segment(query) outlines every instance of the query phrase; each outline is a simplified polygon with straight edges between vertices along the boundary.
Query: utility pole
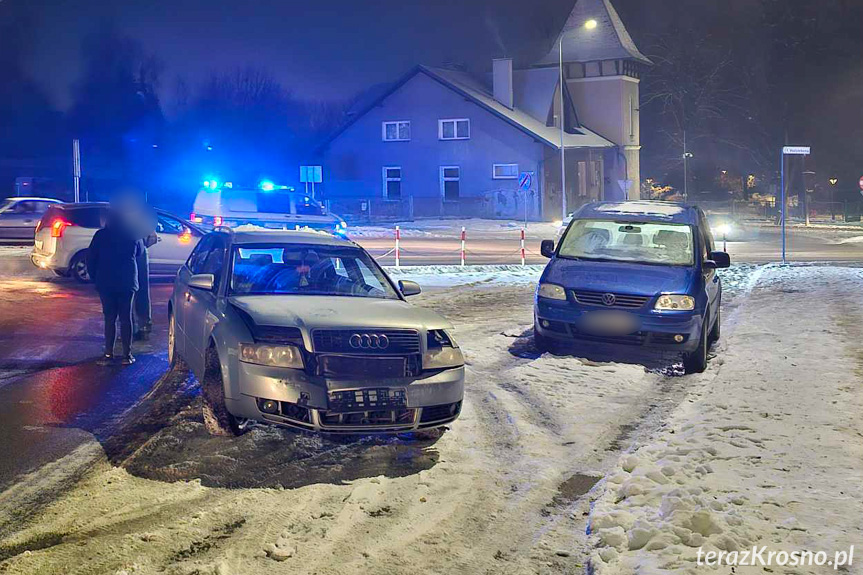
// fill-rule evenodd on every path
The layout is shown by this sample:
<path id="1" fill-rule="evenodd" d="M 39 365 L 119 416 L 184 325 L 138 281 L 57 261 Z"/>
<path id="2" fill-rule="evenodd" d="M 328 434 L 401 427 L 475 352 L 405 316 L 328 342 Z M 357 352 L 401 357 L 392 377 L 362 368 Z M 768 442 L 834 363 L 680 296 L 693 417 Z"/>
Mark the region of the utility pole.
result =
<path id="1" fill-rule="evenodd" d="M 563 62 L 562 49 L 563 35 L 562 33 L 559 44 L 559 69 L 560 91 L 560 150 L 561 172 L 562 214 L 561 221 L 565 221 L 568 215 L 567 210 L 566 183 L 565 158 L 564 129 L 565 118 L 564 95 L 564 83 Z"/>
<path id="2" fill-rule="evenodd" d="M 81 173 L 80 152 L 79 139 L 73 139 L 73 171 L 74 193 L 74 203 L 80 203 L 80 183 Z"/>

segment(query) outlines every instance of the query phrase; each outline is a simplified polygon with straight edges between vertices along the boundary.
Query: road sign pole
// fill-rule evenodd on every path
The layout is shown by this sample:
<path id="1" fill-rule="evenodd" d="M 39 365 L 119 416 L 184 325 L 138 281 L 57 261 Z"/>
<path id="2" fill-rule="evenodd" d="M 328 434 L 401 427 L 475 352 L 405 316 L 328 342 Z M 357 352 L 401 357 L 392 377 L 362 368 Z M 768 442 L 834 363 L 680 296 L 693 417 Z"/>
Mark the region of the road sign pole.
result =
<path id="1" fill-rule="evenodd" d="M 781 157 L 781 221 L 782 263 L 786 264 L 786 201 L 785 178 L 785 152 L 783 149 Z"/>

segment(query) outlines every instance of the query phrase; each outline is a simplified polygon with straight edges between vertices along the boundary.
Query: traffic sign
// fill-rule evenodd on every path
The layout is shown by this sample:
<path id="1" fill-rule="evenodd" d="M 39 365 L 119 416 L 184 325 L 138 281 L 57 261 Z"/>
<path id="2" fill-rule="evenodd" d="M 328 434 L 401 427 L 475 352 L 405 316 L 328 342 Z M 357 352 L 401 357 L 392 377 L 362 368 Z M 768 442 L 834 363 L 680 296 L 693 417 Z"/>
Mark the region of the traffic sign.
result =
<path id="1" fill-rule="evenodd" d="M 532 188 L 533 178 L 534 172 L 521 172 L 519 179 L 519 188 L 523 191 L 528 191 Z"/>
<path id="2" fill-rule="evenodd" d="M 783 149 L 783 154 L 788 155 L 811 155 L 811 148 L 807 146 L 785 146 Z"/>
<path id="3" fill-rule="evenodd" d="M 300 183 L 322 183 L 322 166 L 300 166 Z"/>

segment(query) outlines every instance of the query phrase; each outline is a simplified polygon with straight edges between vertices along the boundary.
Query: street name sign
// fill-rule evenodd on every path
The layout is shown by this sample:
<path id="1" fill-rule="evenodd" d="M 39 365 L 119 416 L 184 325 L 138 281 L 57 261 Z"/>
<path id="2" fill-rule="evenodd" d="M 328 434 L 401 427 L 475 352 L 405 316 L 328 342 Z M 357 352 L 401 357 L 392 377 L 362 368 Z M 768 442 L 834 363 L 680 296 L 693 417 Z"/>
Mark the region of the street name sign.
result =
<path id="1" fill-rule="evenodd" d="M 805 146 L 785 146 L 783 149 L 783 154 L 788 155 L 811 155 L 811 147 Z"/>

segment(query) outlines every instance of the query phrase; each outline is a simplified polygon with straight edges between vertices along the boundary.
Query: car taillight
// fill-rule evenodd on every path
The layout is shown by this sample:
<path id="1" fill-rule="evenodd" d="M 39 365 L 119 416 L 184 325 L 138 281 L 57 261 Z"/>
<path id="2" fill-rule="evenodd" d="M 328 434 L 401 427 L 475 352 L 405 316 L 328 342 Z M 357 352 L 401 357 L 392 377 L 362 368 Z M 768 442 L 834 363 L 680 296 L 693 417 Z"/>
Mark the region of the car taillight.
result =
<path id="1" fill-rule="evenodd" d="M 57 219 L 52 223 L 51 230 L 51 237 L 58 238 L 62 237 L 66 228 L 74 224 L 72 224 L 63 220 Z"/>
<path id="2" fill-rule="evenodd" d="M 213 225 L 216 226 L 222 226 L 223 222 L 223 217 L 219 216 L 214 216 L 213 221 Z"/>

